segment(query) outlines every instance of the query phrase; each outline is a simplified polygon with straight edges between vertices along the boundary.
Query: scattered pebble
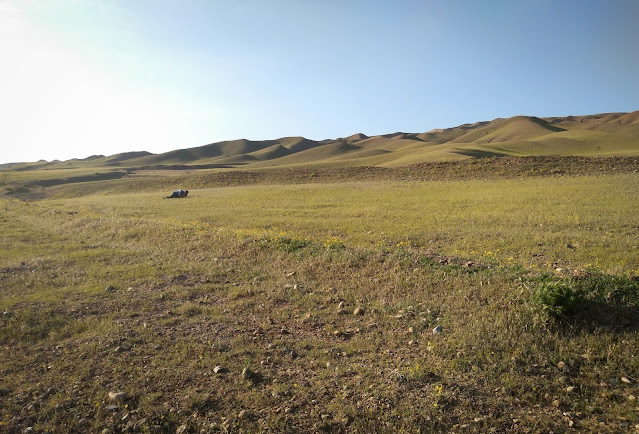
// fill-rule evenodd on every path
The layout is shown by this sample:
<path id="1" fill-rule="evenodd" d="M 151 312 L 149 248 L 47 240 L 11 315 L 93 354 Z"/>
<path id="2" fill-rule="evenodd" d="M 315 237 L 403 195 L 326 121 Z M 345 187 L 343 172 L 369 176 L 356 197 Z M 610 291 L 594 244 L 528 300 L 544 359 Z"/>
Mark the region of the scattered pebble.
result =
<path id="1" fill-rule="evenodd" d="M 248 380 L 254 382 L 258 382 L 259 378 L 259 375 L 248 367 L 244 368 L 241 375 L 243 379 Z"/>
<path id="2" fill-rule="evenodd" d="M 568 393 L 572 393 L 574 392 L 576 388 L 573 386 L 569 386 L 566 388 L 566 392 Z"/>
<path id="3" fill-rule="evenodd" d="M 409 333 L 414 333 L 414 329 L 413 327 L 409 327 L 408 330 Z"/>
<path id="4" fill-rule="evenodd" d="M 127 400 L 129 396 L 126 392 L 109 392 L 108 396 L 109 400 L 116 401 L 123 401 Z"/>
<path id="5" fill-rule="evenodd" d="M 568 365 L 563 361 L 559 361 L 557 365 L 558 368 L 562 370 L 566 370 L 568 367 Z"/>
<path id="6" fill-rule="evenodd" d="M 344 301 L 340 301 L 340 303 L 338 305 L 338 310 L 340 310 L 344 309 L 345 306 Z"/>
<path id="7" fill-rule="evenodd" d="M 621 381 L 627 384 L 632 384 L 632 381 L 628 378 L 624 376 L 622 378 L 621 376 Z"/>
<path id="8" fill-rule="evenodd" d="M 433 330 L 434 335 L 435 334 L 442 333 L 443 331 L 443 327 L 440 325 L 436 326 Z"/>
<path id="9" fill-rule="evenodd" d="M 357 316 L 358 315 L 363 315 L 365 313 L 365 309 L 362 307 L 358 307 L 354 309 L 353 314 L 353 315 Z"/>
<path id="10" fill-rule="evenodd" d="M 146 418 L 142 418 L 136 422 L 134 426 L 134 430 L 140 430 L 145 426 L 148 424 L 148 420 Z"/>
<path id="11" fill-rule="evenodd" d="M 109 285 L 105 288 L 105 292 L 114 292 L 116 291 L 115 287 L 111 286 L 113 285 Z"/>
<path id="12" fill-rule="evenodd" d="M 570 381 L 569 377 L 565 376 L 560 376 L 558 380 L 560 384 L 568 384 Z"/>
<path id="13" fill-rule="evenodd" d="M 217 374 L 222 374 L 227 372 L 227 369 L 220 365 L 214 367 L 213 372 Z"/>

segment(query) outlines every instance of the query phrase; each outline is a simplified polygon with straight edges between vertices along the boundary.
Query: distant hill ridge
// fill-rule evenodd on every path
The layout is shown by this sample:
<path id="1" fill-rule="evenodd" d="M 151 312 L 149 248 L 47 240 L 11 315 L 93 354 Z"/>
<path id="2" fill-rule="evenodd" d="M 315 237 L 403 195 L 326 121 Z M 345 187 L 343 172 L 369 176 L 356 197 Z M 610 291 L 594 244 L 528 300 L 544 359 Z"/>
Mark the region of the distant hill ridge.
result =
<path id="1" fill-rule="evenodd" d="M 579 116 L 549 117 L 519 116 L 483 121 L 420 133 L 399 132 L 374 136 L 357 133 L 347 137 L 317 141 L 301 137 L 284 137 L 277 139 L 259 141 L 243 139 L 218 142 L 191 148 L 179 149 L 159 154 L 144 152 L 129 152 L 108 156 L 97 155 L 80 160 L 12 164 L 0 165 L 2 169 L 23 170 L 46 167 L 101 167 L 128 168 L 208 166 L 255 169 L 281 167 L 333 167 L 366 166 L 394 167 L 429 161 L 451 161 L 464 159 L 513 155 L 639 155 L 639 110 L 629 113 L 607 113 Z"/>

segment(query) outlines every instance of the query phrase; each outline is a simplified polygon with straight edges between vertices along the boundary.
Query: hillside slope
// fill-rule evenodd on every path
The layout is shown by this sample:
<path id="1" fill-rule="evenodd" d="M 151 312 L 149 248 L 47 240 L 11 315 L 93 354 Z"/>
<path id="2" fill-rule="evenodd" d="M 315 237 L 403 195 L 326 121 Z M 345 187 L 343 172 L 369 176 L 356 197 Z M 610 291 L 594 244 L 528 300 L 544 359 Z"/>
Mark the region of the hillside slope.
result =
<path id="1" fill-rule="evenodd" d="M 504 156 L 547 155 L 639 155 L 639 111 L 628 113 L 606 113 L 580 116 L 548 117 L 517 116 L 465 124 L 453 128 L 437 129 L 421 133 L 398 132 L 370 137 L 360 132 L 347 137 L 318 141 L 300 137 L 284 137 L 279 139 L 258 141 L 243 139 L 219 142 L 157 154 L 145 152 L 130 152 L 109 156 L 94 156 L 81 160 L 10 164 L 0 166 L 0 170 L 24 171 L 36 169 L 57 170 L 72 170 L 104 167 L 110 170 L 163 170 L 240 168 L 251 169 L 282 167 L 334 167 L 369 166 L 396 167 L 414 163 Z"/>

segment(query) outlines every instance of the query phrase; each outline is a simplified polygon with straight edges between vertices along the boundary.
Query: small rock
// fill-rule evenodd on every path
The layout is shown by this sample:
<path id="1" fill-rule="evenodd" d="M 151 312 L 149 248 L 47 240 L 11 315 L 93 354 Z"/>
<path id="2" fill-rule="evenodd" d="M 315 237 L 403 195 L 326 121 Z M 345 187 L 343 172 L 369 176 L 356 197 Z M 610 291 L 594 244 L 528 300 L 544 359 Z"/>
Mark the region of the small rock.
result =
<path id="1" fill-rule="evenodd" d="M 327 369 L 331 369 L 332 367 L 332 365 L 330 361 L 326 363 L 326 367 Z"/>
<path id="2" fill-rule="evenodd" d="M 359 315 L 363 315 L 365 313 L 365 309 L 362 307 L 358 307 L 353 311 L 353 315 L 357 316 Z"/>
<path id="3" fill-rule="evenodd" d="M 227 369 L 220 365 L 213 367 L 213 372 L 217 374 L 222 374 L 227 372 Z"/>
<path id="4" fill-rule="evenodd" d="M 413 346 L 417 343 L 415 341 L 411 340 L 409 341 L 408 342 L 408 346 Z"/>
<path id="5" fill-rule="evenodd" d="M 440 325 L 437 326 L 433 329 L 433 333 L 436 334 L 442 333 L 443 331 L 443 327 Z"/>
<path id="6" fill-rule="evenodd" d="M 111 292 L 111 293 L 116 291 L 115 287 L 111 286 L 113 285 L 109 285 L 105 288 L 105 292 Z"/>
<path id="7" fill-rule="evenodd" d="M 557 366 L 560 370 L 564 370 L 568 369 L 568 365 L 564 362 L 563 361 L 559 361 L 557 365 Z"/>
<path id="8" fill-rule="evenodd" d="M 109 392 L 108 396 L 109 400 L 119 402 L 127 400 L 129 396 L 126 392 Z"/>
<path id="9" fill-rule="evenodd" d="M 612 386 L 616 386 L 618 383 L 618 379 L 614 377 L 612 377 L 608 379 L 608 383 Z"/>
<path id="10" fill-rule="evenodd" d="M 631 394 L 632 395 L 628 395 L 627 398 L 628 400 L 632 402 L 636 401 L 636 397 L 635 396 Z"/>
<path id="11" fill-rule="evenodd" d="M 243 379 L 248 380 L 254 382 L 256 382 L 259 378 L 258 374 L 249 368 L 247 367 L 245 368 L 244 368 L 241 375 Z"/>
<path id="12" fill-rule="evenodd" d="M 127 290 L 127 292 L 132 292 L 136 290 L 132 287 L 129 287 Z"/>
<path id="13" fill-rule="evenodd" d="M 251 417 L 251 413 L 246 410 L 242 410 L 238 415 L 238 418 L 241 419 L 248 419 Z"/>
<path id="14" fill-rule="evenodd" d="M 413 327 L 409 327 L 408 330 L 409 333 L 414 333 L 414 329 Z"/>
<path id="15" fill-rule="evenodd" d="M 564 384 L 564 385 L 569 383 L 570 381 L 569 377 L 565 376 L 560 376 L 558 380 L 560 384 Z"/>
<path id="16" fill-rule="evenodd" d="M 292 277 L 296 275 L 298 273 L 295 271 L 293 271 L 288 273 L 287 272 L 286 277 Z"/>
<path id="17" fill-rule="evenodd" d="M 142 418 L 135 423 L 134 428 L 136 430 L 142 430 L 140 429 L 148 424 L 148 420 L 146 418 Z"/>
<path id="18" fill-rule="evenodd" d="M 569 386 L 566 388 L 566 392 L 569 393 L 573 393 L 575 391 L 575 387 L 573 386 Z"/>
<path id="19" fill-rule="evenodd" d="M 302 323 L 307 324 L 313 321 L 313 317 L 311 313 L 307 313 L 305 317 L 302 319 Z"/>
<path id="20" fill-rule="evenodd" d="M 627 384 L 632 384 L 632 381 L 628 378 L 624 376 L 622 378 L 621 376 L 621 381 Z"/>
<path id="21" fill-rule="evenodd" d="M 344 309 L 345 306 L 344 301 L 340 301 L 340 303 L 338 305 L 338 310 L 340 310 Z"/>

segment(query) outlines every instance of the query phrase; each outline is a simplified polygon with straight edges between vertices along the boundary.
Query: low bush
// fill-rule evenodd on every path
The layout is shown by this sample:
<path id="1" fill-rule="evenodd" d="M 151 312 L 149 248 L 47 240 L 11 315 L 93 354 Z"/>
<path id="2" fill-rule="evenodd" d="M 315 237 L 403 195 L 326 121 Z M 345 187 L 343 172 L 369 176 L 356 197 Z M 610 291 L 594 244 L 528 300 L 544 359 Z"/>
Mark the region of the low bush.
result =
<path id="1" fill-rule="evenodd" d="M 552 317 L 558 318 L 574 314 L 581 300 L 581 297 L 578 291 L 562 281 L 543 281 L 532 295 L 532 300 L 536 307 L 546 314 Z"/>

